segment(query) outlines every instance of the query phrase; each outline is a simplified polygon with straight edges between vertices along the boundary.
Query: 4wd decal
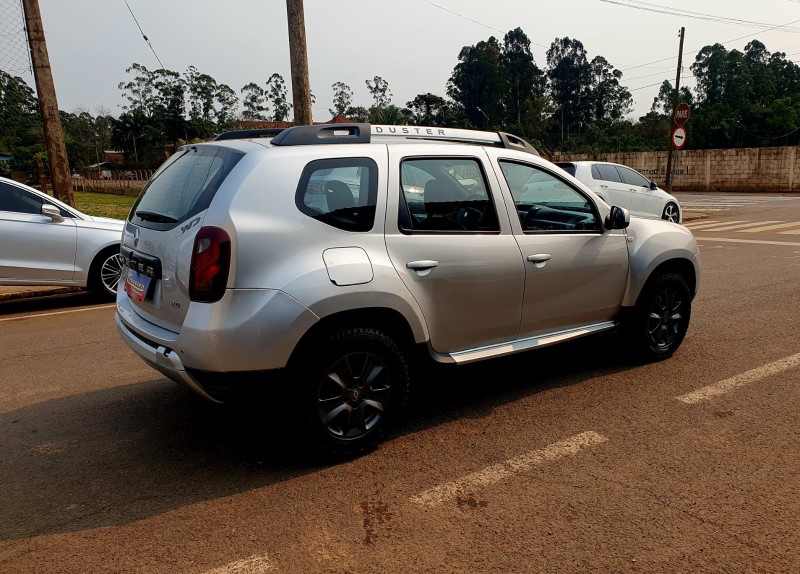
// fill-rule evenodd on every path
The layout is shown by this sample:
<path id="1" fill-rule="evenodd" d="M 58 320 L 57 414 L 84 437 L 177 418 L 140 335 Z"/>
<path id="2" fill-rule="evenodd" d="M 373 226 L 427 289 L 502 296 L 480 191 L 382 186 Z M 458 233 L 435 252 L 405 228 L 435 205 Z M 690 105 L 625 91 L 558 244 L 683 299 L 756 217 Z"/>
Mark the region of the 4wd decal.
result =
<path id="1" fill-rule="evenodd" d="M 191 229 L 195 226 L 199 224 L 201 218 L 202 217 L 198 216 L 193 219 L 187 223 L 186 223 L 180 227 L 176 234 L 176 238 L 177 237 L 183 234 Z"/>

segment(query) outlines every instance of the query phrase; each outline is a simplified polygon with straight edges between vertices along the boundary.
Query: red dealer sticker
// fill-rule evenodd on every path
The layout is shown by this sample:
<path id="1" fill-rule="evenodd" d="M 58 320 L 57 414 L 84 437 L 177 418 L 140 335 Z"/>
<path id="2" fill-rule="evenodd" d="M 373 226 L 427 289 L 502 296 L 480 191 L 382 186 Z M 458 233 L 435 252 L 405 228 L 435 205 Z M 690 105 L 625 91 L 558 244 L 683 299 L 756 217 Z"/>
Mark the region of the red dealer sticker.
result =
<path id="1" fill-rule="evenodd" d="M 141 302 L 146 298 L 151 280 L 151 277 L 139 273 L 129 268 L 125 282 L 125 290 L 129 297 L 133 300 Z"/>

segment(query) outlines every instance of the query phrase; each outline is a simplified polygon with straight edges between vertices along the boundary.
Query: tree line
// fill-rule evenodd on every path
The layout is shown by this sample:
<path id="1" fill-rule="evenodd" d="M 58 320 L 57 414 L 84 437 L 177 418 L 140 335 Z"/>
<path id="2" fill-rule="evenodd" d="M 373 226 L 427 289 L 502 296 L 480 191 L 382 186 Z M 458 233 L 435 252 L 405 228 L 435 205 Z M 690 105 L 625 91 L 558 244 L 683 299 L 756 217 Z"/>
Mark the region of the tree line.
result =
<path id="1" fill-rule="evenodd" d="M 540 67 L 532 56 L 530 39 L 520 27 L 499 38 L 494 37 L 460 49 L 453 71 L 441 94 L 421 93 L 403 105 L 395 104 L 387 81 L 378 75 L 364 82 L 373 101 L 368 105 L 355 104 L 353 89 L 342 81 L 334 83 L 330 113 L 360 122 L 443 126 L 508 131 L 522 136 L 546 151 L 583 152 L 662 150 L 667 146 L 674 92 L 669 79 L 663 82 L 649 112 L 635 120 L 630 117 L 634 102 L 631 90 L 624 84 L 623 73 L 600 54 L 592 56 L 578 39 L 554 38 Z M 125 71 L 129 78 L 118 85 L 125 103 L 119 117 L 112 117 L 106 109 L 62 114 L 68 153 L 74 168 L 96 163 L 103 149 L 122 149 L 131 163 L 146 166 L 158 165 L 177 144 L 208 139 L 247 120 L 289 121 L 292 109 L 286 83 L 280 74 L 271 74 L 262 85 L 251 81 L 238 91 L 191 66 L 183 73 L 164 69 L 152 70 L 135 63 Z M 688 148 L 719 148 L 800 144 L 800 68 L 781 52 L 769 52 L 764 44 L 754 39 L 741 51 L 714 44 L 700 49 L 689 68 L 697 82 L 696 88 L 680 88 L 680 100 L 692 105 Z M 12 151 L 12 167 L 30 170 L 32 160 L 45 152 L 36 98 L 31 89 L 20 79 L 0 71 L 0 151 Z"/>

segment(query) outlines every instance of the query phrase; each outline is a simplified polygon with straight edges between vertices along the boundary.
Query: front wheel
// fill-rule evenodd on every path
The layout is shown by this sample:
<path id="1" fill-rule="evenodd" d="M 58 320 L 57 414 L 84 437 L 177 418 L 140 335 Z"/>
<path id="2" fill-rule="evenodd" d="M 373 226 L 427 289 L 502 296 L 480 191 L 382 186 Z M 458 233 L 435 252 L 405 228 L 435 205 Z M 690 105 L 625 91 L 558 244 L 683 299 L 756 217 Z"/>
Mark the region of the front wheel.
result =
<path id="1" fill-rule="evenodd" d="M 671 222 L 675 223 L 679 223 L 680 219 L 680 214 L 678 206 L 674 203 L 671 202 L 666 205 L 662 214 L 662 219 Z"/>
<path id="2" fill-rule="evenodd" d="M 625 325 L 625 329 L 628 341 L 639 356 L 647 360 L 660 360 L 670 357 L 678 348 L 682 342 L 688 329 L 691 313 L 691 296 L 686 281 L 678 273 L 663 273 L 653 279 L 646 285 Z"/>
<path id="3" fill-rule="evenodd" d="M 296 386 L 297 406 L 295 413 L 298 438 L 313 451 L 327 455 L 342 456 L 354 455 L 372 449 L 381 441 L 405 408 L 410 388 L 410 378 L 408 362 L 404 352 L 392 338 L 381 330 L 370 328 L 353 328 L 339 330 L 312 341 L 297 358 L 288 383 Z"/>
<path id="4" fill-rule="evenodd" d="M 100 253 L 95 259 L 91 267 L 88 282 L 90 290 L 106 300 L 115 300 L 122 270 L 122 259 L 120 253 L 119 246 L 115 246 L 107 249 Z"/>

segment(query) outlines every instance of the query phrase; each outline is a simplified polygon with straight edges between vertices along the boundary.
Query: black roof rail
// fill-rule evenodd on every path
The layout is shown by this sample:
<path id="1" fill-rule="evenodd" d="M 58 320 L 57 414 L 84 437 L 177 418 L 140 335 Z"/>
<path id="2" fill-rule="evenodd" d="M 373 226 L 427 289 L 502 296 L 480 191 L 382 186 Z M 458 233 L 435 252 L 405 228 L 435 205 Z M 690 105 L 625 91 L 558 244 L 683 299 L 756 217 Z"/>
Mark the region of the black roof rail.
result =
<path id="1" fill-rule="evenodd" d="M 338 144 L 361 143 L 369 143 L 371 139 L 370 123 L 354 123 L 350 124 L 323 124 L 289 127 L 271 141 L 272 145 L 284 146 L 297 145 Z"/>
<path id="2" fill-rule="evenodd" d="M 213 141 L 219 141 L 235 139 L 252 139 L 269 137 L 273 137 L 283 132 L 285 128 L 263 128 L 261 129 L 254 129 L 236 130 L 224 132 L 218 135 Z"/>
<path id="3" fill-rule="evenodd" d="M 368 123 L 344 123 L 342 124 L 320 124 L 287 128 L 271 140 L 272 145 L 281 146 L 362 143 L 370 143 L 373 136 L 381 137 L 478 144 L 519 150 L 539 156 L 539 152 L 529 143 L 520 137 L 509 133 L 469 130 L 457 128 L 445 128 L 413 126 L 372 125 Z"/>

